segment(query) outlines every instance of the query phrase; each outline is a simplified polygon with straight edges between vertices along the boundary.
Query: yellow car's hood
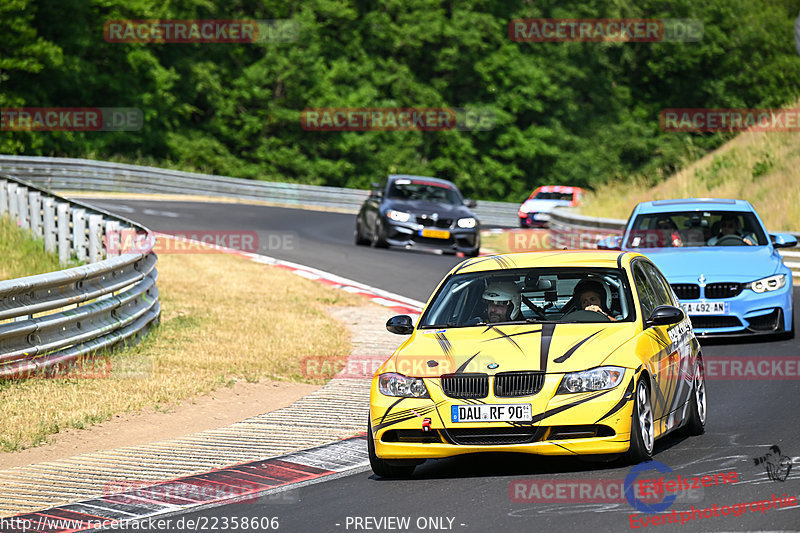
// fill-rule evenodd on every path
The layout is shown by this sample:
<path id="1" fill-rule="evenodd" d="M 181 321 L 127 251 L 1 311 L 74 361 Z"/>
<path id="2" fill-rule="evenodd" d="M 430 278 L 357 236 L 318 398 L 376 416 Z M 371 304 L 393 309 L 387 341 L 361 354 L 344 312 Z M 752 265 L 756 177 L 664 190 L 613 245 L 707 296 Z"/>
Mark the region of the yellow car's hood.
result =
<path id="1" fill-rule="evenodd" d="M 618 347 L 636 334 L 636 324 L 629 323 L 492 325 L 459 328 L 415 330 L 411 338 L 399 348 L 379 372 L 398 372 L 409 376 L 434 377 L 450 373 L 480 372 L 490 374 L 511 371 L 545 371 L 549 373 L 567 372 L 586 369 L 599 365 Z"/>

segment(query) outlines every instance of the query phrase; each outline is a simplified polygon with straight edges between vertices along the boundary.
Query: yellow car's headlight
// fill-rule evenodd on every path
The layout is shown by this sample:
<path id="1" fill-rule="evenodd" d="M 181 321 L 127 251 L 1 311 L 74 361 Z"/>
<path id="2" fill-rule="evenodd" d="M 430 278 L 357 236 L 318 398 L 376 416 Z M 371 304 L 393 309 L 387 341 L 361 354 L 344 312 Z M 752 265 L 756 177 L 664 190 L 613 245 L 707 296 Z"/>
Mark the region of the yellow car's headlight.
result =
<path id="1" fill-rule="evenodd" d="M 583 371 L 564 374 L 556 394 L 565 394 L 595 391 L 611 389 L 619 385 L 623 378 L 626 369 L 620 367 L 606 366 Z"/>
<path id="2" fill-rule="evenodd" d="M 409 377 L 395 373 L 386 373 L 379 376 L 378 385 L 379 392 L 387 396 L 415 398 L 429 398 L 429 394 L 423 380 L 419 378 Z"/>

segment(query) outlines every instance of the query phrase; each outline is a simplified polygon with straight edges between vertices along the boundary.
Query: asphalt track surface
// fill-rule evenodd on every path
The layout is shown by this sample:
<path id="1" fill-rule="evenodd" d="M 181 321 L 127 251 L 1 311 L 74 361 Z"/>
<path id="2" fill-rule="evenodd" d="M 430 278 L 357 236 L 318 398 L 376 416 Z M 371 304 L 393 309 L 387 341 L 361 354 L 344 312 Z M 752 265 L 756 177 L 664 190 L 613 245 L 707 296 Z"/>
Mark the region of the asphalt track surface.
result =
<path id="1" fill-rule="evenodd" d="M 279 531 L 339 532 L 344 531 L 570 531 L 631 531 L 631 516 L 638 520 L 636 530 L 665 531 L 680 527 L 689 531 L 800 531 L 800 504 L 779 509 L 773 507 L 763 512 L 749 503 L 786 495 L 800 498 L 800 381 L 767 379 L 707 380 L 708 421 L 705 435 L 695 437 L 674 434 L 657 442 L 654 459 L 674 470 L 666 479 L 736 471 L 738 482 L 681 492 L 668 511 L 713 508 L 748 503 L 746 513 L 701 517 L 696 513 L 677 514 L 678 523 L 644 526 L 641 521 L 654 515 L 637 513 L 627 501 L 579 503 L 568 497 L 549 502 L 513 501 L 517 483 L 536 480 L 543 496 L 546 482 L 623 481 L 632 467 L 560 457 L 543 457 L 496 453 L 427 461 L 409 480 L 382 480 L 367 471 L 292 490 L 282 496 L 261 497 L 257 502 L 234 504 L 173 516 L 171 531 L 232 531 L 232 517 L 278 518 Z M 261 245 L 259 253 L 312 266 L 425 302 L 443 275 L 462 259 L 429 253 L 356 247 L 351 239 L 355 216 L 281 208 L 225 204 L 100 200 L 90 202 L 140 222 L 159 232 L 204 230 L 257 231 Z M 703 343 L 704 357 L 749 356 L 800 356 L 800 341 Z M 773 444 L 795 463 L 784 481 L 769 480 L 763 464 L 756 466 L 756 459 L 765 455 Z M 270 247 L 270 235 L 292 235 L 292 247 Z M 641 473 L 640 478 L 657 478 L 663 474 L 653 471 Z M 196 520 L 193 529 L 186 526 L 186 520 Z M 800 302 L 800 289 L 795 289 L 795 300 Z M 268 530 L 251 526 L 250 531 Z"/>

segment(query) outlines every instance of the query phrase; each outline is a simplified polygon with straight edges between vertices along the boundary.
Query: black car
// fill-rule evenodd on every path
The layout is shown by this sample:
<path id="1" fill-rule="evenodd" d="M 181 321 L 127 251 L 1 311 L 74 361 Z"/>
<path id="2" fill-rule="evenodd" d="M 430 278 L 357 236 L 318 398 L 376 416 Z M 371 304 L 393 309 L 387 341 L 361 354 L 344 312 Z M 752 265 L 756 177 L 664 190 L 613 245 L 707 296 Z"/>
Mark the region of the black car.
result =
<path id="1" fill-rule="evenodd" d="M 446 180 L 429 177 L 406 175 L 390 175 L 384 185 L 373 184 L 374 189 L 361 207 L 357 217 L 355 231 L 355 244 L 360 245 L 370 244 L 374 247 L 403 246 L 434 248 L 453 253 L 461 252 L 469 256 L 477 256 L 480 248 L 480 226 L 475 214 L 468 208 L 477 205 L 474 201 L 464 199 L 454 184 Z"/>

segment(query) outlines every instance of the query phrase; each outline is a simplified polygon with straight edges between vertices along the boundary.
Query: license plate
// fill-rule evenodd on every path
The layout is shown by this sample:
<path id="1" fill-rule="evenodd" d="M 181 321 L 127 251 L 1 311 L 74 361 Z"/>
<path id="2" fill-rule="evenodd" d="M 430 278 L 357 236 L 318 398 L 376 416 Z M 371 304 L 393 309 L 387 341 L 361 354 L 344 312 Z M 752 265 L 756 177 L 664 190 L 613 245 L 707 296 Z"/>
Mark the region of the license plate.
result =
<path id="1" fill-rule="evenodd" d="M 435 238 L 440 239 L 448 239 L 450 236 L 450 232 L 446 230 L 425 229 L 420 230 L 420 235 L 423 237 Z"/>
<path id="2" fill-rule="evenodd" d="M 532 421 L 532 413 L 531 404 L 515 404 L 493 405 L 455 405 L 451 406 L 451 416 L 452 422 L 528 422 Z"/>
<path id="3" fill-rule="evenodd" d="M 546 221 L 550 219 L 550 214 L 548 213 L 535 213 L 533 217 L 535 220 Z"/>
<path id="4" fill-rule="evenodd" d="M 681 304 L 688 315 L 706 315 L 725 314 L 729 314 L 729 302 L 690 302 Z"/>

